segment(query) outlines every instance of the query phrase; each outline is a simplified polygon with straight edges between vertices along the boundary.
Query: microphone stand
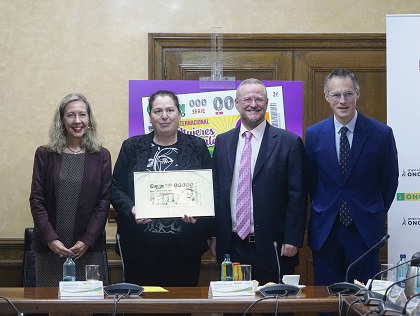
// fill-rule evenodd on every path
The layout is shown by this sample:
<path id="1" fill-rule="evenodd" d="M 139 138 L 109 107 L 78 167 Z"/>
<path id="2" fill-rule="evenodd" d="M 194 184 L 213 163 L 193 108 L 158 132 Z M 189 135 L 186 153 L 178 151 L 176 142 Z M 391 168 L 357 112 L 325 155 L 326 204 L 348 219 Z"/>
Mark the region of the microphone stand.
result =
<path id="1" fill-rule="evenodd" d="M 296 286 L 287 284 L 284 284 L 281 279 L 280 263 L 277 250 L 277 242 L 275 241 L 274 240 L 273 244 L 275 251 L 278 268 L 278 284 L 277 284 L 266 286 L 260 289 L 260 293 L 265 297 L 276 297 L 295 296 L 300 292 L 300 288 Z"/>
<path id="2" fill-rule="evenodd" d="M 402 315 L 410 315 L 408 314 L 407 313 L 407 307 L 409 302 L 414 298 L 420 296 L 420 293 L 419 293 L 412 295 L 407 301 L 404 306 L 402 313 Z"/>
<path id="3" fill-rule="evenodd" d="M 109 296 L 116 296 L 120 295 L 131 296 L 140 296 L 144 290 L 144 288 L 138 285 L 129 283 L 125 283 L 125 268 L 124 264 L 123 255 L 120 242 L 120 236 L 117 232 L 116 237 L 116 238 L 120 254 L 121 261 L 122 265 L 123 279 L 123 283 L 119 283 L 106 286 L 104 289 L 105 294 Z"/>
<path id="4" fill-rule="evenodd" d="M 420 276 L 420 273 L 400 281 L 395 282 L 388 287 L 383 297 L 383 300 L 379 302 L 378 309 L 379 315 L 399 316 L 401 315 L 403 311 L 403 307 L 400 306 L 394 303 L 386 301 L 389 290 L 395 285 L 417 277 Z"/>
<path id="5" fill-rule="evenodd" d="M 377 315 L 384 316 L 400 316 L 402 315 L 403 307 L 391 302 L 385 302 L 381 301 L 378 306 Z"/>
<path id="6" fill-rule="evenodd" d="M 374 275 L 368 288 L 364 295 L 364 305 L 373 306 L 377 306 L 381 300 L 382 302 L 383 300 L 384 295 L 381 294 L 377 292 L 373 292 L 372 289 L 374 279 L 385 272 L 397 268 L 402 265 L 407 264 L 413 261 L 420 259 L 420 257 L 415 257 L 403 263 L 399 264 L 395 266 L 381 271 Z M 400 281 L 398 282 L 402 282 L 404 281 Z"/>
<path id="7" fill-rule="evenodd" d="M 389 291 L 394 285 L 405 282 L 408 280 L 415 278 L 419 276 L 420 276 L 420 273 L 412 276 L 399 281 L 397 281 L 390 285 L 385 292 L 383 299 L 384 303 L 386 301 L 387 295 Z"/>
<path id="8" fill-rule="evenodd" d="M 328 291 L 330 295 L 346 294 L 357 295 L 365 294 L 366 288 L 360 285 L 348 282 L 348 275 L 351 268 L 364 257 L 370 252 L 382 243 L 386 241 L 390 236 L 386 234 L 379 242 L 369 249 L 362 255 L 360 257 L 350 264 L 346 272 L 345 281 L 343 282 L 335 283 L 328 286 Z"/>

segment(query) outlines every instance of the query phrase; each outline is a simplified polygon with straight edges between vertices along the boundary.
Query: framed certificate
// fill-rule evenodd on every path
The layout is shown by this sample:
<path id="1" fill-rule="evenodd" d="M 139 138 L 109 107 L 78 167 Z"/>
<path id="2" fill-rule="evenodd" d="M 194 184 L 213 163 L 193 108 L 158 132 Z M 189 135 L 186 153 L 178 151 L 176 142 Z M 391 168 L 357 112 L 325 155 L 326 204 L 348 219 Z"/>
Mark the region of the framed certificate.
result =
<path id="1" fill-rule="evenodd" d="M 152 171 L 134 172 L 134 182 L 136 215 L 136 219 L 141 218 L 181 218 L 185 215 L 196 217 L 214 217 L 214 211 L 212 169 L 200 169 L 198 170 L 162 171 Z"/>

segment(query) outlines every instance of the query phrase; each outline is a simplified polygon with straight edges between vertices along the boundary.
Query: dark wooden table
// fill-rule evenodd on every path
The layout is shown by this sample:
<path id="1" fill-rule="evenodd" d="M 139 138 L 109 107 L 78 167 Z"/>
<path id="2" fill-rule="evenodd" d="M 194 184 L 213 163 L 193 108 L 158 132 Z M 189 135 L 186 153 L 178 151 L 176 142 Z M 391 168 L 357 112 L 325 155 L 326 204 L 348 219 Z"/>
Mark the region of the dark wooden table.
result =
<path id="1" fill-rule="evenodd" d="M 253 297 L 213 298 L 208 298 L 208 287 L 199 287 L 197 288 L 167 288 L 168 292 L 164 293 L 143 293 L 139 298 L 124 298 L 119 301 L 117 309 L 118 313 L 240 313 L 244 313 L 253 302 L 263 297 L 259 293 Z M 115 298 L 108 297 L 101 299 L 58 299 L 58 288 L 0 288 L 0 295 L 8 298 L 20 312 L 29 313 L 71 313 L 75 314 L 98 313 L 112 313 Z M 250 313 L 271 313 L 275 311 L 277 300 L 279 313 L 293 312 L 297 313 L 338 312 L 339 308 L 338 298 L 334 296 L 329 296 L 325 287 L 309 287 L 303 289 L 297 297 L 275 298 L 266 299 L 257 303 L 251 308 Z M 16 312 L 6 300 L 0 298 L 0 314 Z"/>
<path id="2" fill-rule="evenodd" d="M 362 303 L 359 301 L 360 297 L 352 296 L 343 296 L 343 299 L 340 308 L 341 306 L 341 315 L 346 316 L 360 316 L 364 315 L 368 313 L 372 310 L 377 308 L 377 306 L 366 306 Z"/>

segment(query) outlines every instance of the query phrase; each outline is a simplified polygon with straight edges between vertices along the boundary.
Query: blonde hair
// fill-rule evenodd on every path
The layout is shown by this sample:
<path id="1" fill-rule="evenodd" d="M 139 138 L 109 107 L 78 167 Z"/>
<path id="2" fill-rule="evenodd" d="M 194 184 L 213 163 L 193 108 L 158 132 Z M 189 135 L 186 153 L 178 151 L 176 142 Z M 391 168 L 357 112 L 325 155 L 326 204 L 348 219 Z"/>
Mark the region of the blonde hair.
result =
<path id="1" fill-rule="evenodd" d="M 88 128 L 82 138 L 81 143 L 81 148 L 84 148 L 88 152 L 99 152 L 102 145 L 100 138 L 97 132 L 97 125 L 90 105 L 85 96 L 79 93 L 71 93 L 66 96 L 59 104 L 55 112 L 52 124 L 49 131 L 49 142 L 47 146 L 52 152 L 62 153 L 67 144 L 67 133 L 63 121 L 64 112 L 67 105 L 72 102 L 77 101 L 85 102 L 89 119 Z"/>
<path id="2" fill-rule="evenodd" d="M 245 79 L 245 80 L 241 82 L 237 88 L 236 93 L 236 99 L 239 99 L 241 96 L 240 89 L 243 85 L 250 84 L 250 85 L 255 84 L 261 85 L 264 89 L 265 97 L 267 97 L 267 91 L 265 86 L 260 80 L 253 78 L 248 78 L 250 79 Z"/>

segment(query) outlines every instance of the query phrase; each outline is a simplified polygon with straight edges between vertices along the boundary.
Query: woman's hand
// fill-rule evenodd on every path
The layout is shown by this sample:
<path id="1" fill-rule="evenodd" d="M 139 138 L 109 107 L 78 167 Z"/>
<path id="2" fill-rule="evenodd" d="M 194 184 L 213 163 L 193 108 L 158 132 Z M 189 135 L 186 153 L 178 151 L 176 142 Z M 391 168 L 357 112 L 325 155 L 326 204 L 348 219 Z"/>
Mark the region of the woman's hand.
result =
<path id="1" fill-rule="evenodd" d="M 190 223 L 195 224 L 197 220 L 191 216 L 185 215 L 184 215 L 182 219 L 185 223 Z"/>
<path id="2" fill-rule="evenodd" d="M 54 239 L 47 244 L 50 249 L 55 253 L 61 257 L 66 257 L 67 255 L 68 254 L 72 254 L 70 255 L 74 256 L 74 253 L 69 249 L 67 249 L 61 241 L 57 239 Z"/>
<path id="3" fill-rule="evenodd" d="M 152 220 L 153 219 L 148 219 L 143 218 L 139 219 L 135 219 L 137 224 L 147 224 L 151 222 Z M 136 215 L 136 211 L 135 206 L 133 206 L 131 211 L 133 216 L 135 217 Z"/>
<path id="4" fill-rule="evenodd" d="M 88 250 L 89 246 L 84 243 L 80 241 L 77 241 L 75 245 L 69 249 L 74 253 L 74 259 L 77 259 L 84 255 L 84 253 Z"/>
<path id="5" fill-rule="evenodd" d="M 147 219 L 143 218 L 141 219 L 136 219 L 136 223 L 139 224 L 147 224 L 153 221 L 151 220 L 153 219 Z"/>

